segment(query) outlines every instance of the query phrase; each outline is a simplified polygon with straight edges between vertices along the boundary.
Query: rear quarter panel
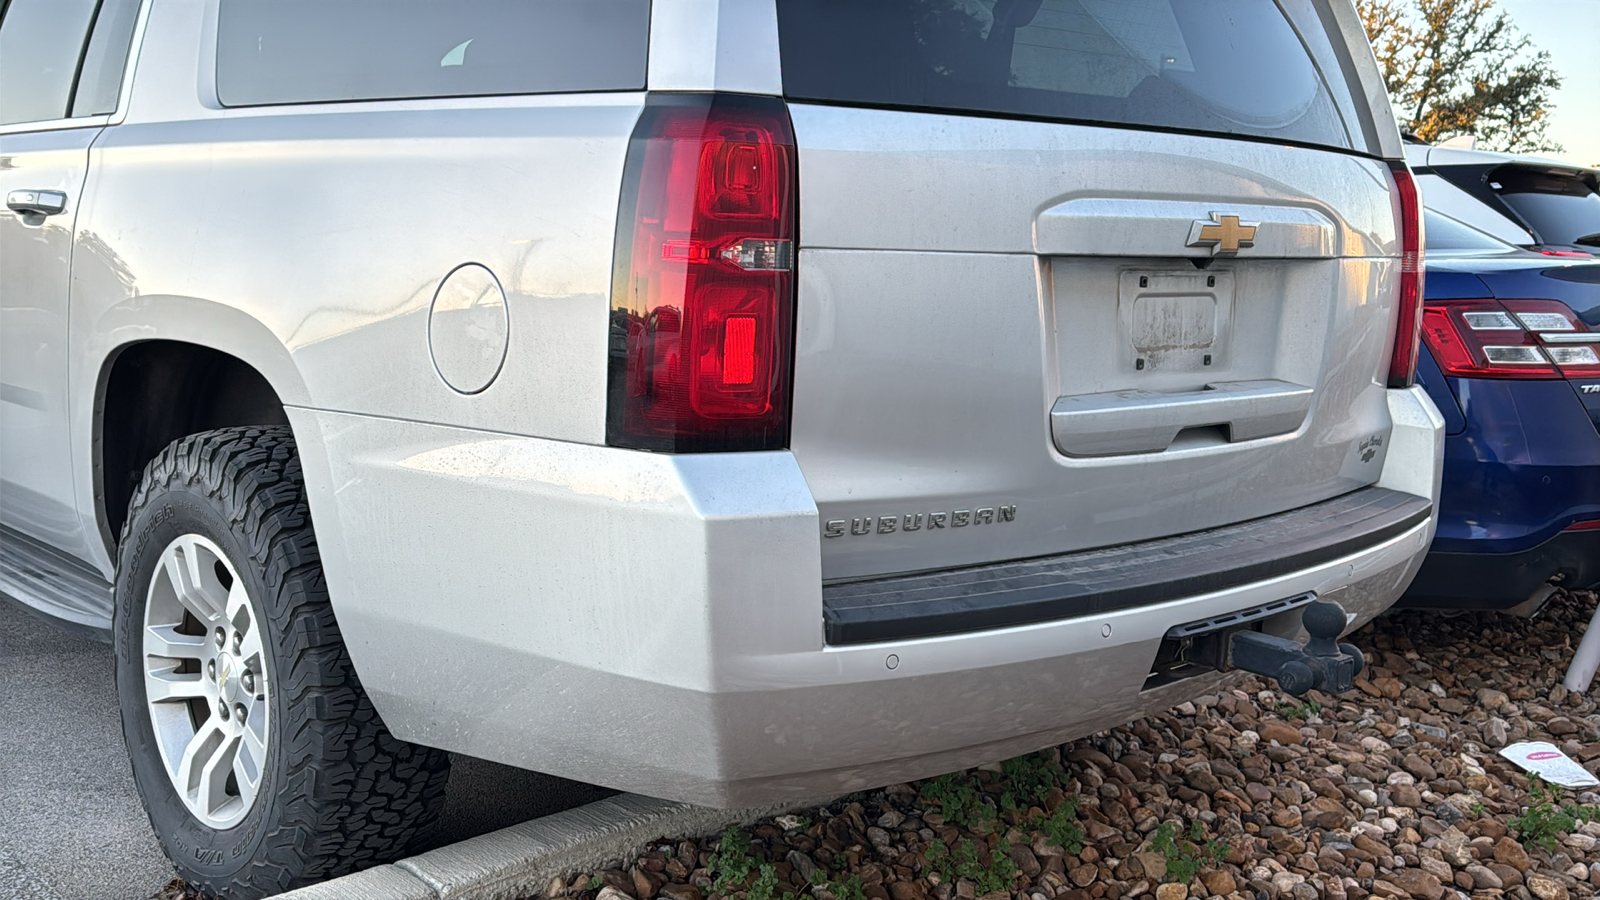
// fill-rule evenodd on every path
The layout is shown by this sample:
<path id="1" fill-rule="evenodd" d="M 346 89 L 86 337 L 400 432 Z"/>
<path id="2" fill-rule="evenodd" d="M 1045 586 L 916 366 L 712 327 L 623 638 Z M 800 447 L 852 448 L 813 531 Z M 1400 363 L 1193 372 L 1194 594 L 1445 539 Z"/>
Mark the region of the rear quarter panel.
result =
<path id="1" fill-rule="evenodd" d="M 225 306 L 260 322 L 286 352 L 304 385 L 285 401 L 320 408 L 575 440 L 598 441 L 603 437 L 606 318 L 615 209 L 626 142 L 643 94 L 589 94 L 224 109 L 215 104 L 210 74 L 214 5 L 195 0 L 168 0 L 152 10 L 127 121 L 107 130 L 95 146 L 79 245 L 93 247 L 112 278 L 86 278 L 74 299 L 73 322 L 84 345 L 106 346 L 112 311 L 138 297 L 145 340 L 181 331 L 182 311 L 165 316 L 163 298 L 186 298 Z M 469 398 L 449 388 L 433 366 L 427 338 L 429 305 L 443 277 L 463 263 L 479 263 L 494 272 L 505 291 L 510 333 L 506 363 L 490 388 Z M 93 372 L 101 360 L 82 359 L 78 369 Z"/>
<path id="2" fill-rule="evenodd" d="M 168 339 L 202 344 L 236 356 L 260 371 L 287 405 L 588 442 L 603 440 L 606 330 L 614 215 L 626 141 L 643 102 L 640 92 L 338 104 L 226 109 L 216 103 L 214 86 L 215 0 L 162 0 L 150 8 L 124 122 L 107 128 L 93 147 L 76 240 L 71 316 L 73 385 L 99 386 L 119 349 L 137 341 Z M 479 263 L 495 273 L 505 293 L 508 327 L 506 360 L 489 388 L 469 397 L 449 388 L 435 368 L 428 341 L 430 304 L 443 277 L 464 263 Z M 92 518 L 96 390 L 75 391 L 72 444 L 81 512 Z M 110 558 L 93 546 L 96 563 L 109 572 Z"/>

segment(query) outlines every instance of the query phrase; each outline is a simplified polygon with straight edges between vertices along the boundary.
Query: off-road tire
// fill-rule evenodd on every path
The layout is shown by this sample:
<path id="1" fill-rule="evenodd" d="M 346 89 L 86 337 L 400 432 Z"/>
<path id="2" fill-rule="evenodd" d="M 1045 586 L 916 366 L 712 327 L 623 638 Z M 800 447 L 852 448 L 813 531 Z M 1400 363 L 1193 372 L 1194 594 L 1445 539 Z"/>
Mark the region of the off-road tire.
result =
<path id="1" fill-rule="evenodd" d="M 157 837 L 182 877 L 205 895 L 240 900 L 263 897 L 389 861 L 401 855 L 438 817 L 449 769 L 447 754 L 398 740 L 386 729 L 356 676 L 329 601 L 293 438 L 287 427 L 221 429 L 188 436 L 167 447 L 148 466 L 132 500 L 119 546 L 113 627 L 116 675 L 124 734 L 140 796 Z M 215 831 L 194 817 L 177 794 L 159 754 L 146 701 L 142 631 L 152 569 L 164 548 L 183 534 L 202 534 L 223 550 L 250 592 L 274 676 L 268 698 L 270 739 L 260 789 L 247 815 L 233 827 Z"/>

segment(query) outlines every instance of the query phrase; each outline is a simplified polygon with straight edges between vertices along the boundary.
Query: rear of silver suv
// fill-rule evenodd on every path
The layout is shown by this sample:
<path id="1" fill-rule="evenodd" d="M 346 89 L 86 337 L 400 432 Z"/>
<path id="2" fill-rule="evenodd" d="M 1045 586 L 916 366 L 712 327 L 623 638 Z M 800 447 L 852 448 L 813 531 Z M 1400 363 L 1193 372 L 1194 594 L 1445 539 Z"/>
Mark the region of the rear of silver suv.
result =
<path id="1" fill-rule="evenodd" d="M 689 505 L 707 501 L 704 586 L 660 608 L 663 618 L 701 622 L 693 652 L 658 657 L 623 721 L 653 721 L 672 752 L 579 749 L 586 736 L 554 737 L 572 774 L 655 794 L 726 805 L 813 796 L 931 774 L 1035 748 L 1158 708 L 1209 685 L 1168 632 L 1187 623 L 1260 615 L 1267 631 L 1298 631 L 1297 597 L 1338 597 L 1358 625 L 1399 596 L 1429 539 L 1438 463 L 1438 416 L 1411 385 L 1420 272 L 1415 192 L 1355 20 L 1345 2 L 1015 0 L 777 0 L 772 4 L 721 4 L 716 62 L 702 82 L 660 85 L 736 92 L 651 92 L 633 135 L 622 181 L 612 289 L 607 444 L 677 455 L 678 471 L 718 473 L 682 490 Z M 509 734 L 473 749 L 537 768 L 547 747 L 508 744 Z M 804 525 L 776 515 L 789 502 Z"/>
<path id="2" fill-rule="evenodd" d="M 630 168 L 666 130 L 651 113 L 691 102 L 736 130 L 763 114 L 773 123 L 758 143 L 794 147 L 795 171 L 775 169 L 774 184 L 795 186 L 795 226 L 758 235 L 799 249 L 771 280 L 776 296 L 795 291 L 792 382 L 781 336 L 773 348 L 775 397 L 792 389 L 792 418 L 746 449 L 789 450 L 815 510 L 820 545 L 746 545 L 773 580 L 712 603 L 710 631 L 729 640 L 712 654 L 712 682 L 672 706 L 708 738 L 704 748 L 630 772 L 639 789 L 724 805 L 855 789 L 1022 752 L 1160 708 L 1210 686 L 1168 634 L 1185 623 L 1259 614 L 1268 632 L 1296 634 L 1298 613 L 1272 613 L 1282 601 L 1312 594 L 1341 599 L 1355 625 L 1387 607 L 1408 582 L 1428 541 L 1439 467 L 1439 418 L 1410 385 L 1421 274 L 1415 191 L 1359 27 L 1346 2 L 1041 2 L 776 0 L 776 34 L 752 31 L 743 84 L 784 99 L 650 97 Z M 664 371 L 656 322 L 696 316 L 695 289 L 656 296 L 629 222 L 662 218 L 636 212 L 625 180 L 614 303 L 610 444 L 668 449 L 629 430 L 629 413 L 663 401 L 646 373 Z M 780 560 L 820 558 L 821 596 Z M 778 302 L 772 330 L 783 335 L 788 307 Z"/>
<path id="3" fill-rule="evenodd" d="M 1230 659 L 1197 652 L 1207 635 L 1251 632 L 1298 640 L 1311 598 L 1339 601 L 1348 631 L 1390 606 L 1412 579 L 1432 535 L 1442 422 L 1413 381 L 1420 296 L 1420 210 L 1380 80 L 1349 0 L 551 0 L 539 3 L 103 0 L 125 13 L 133 50 L 119 98 L 79 118 L 64 79 L 58 122 L 0 121 L 4 187 L 26 189 L 0 230 L 8 255 L 35 248 L 55 287 L 8 262 L 0 304 L 41 338 L 26 406 L 6 405 L 4 513 L 11 593 L 113 634 L 133 766 L 158 833 L 186 876 L 211 891 L 254 896 L 392 856 L 438 805 L 445 749 L 655 796 L 726 806 L 816 797 L 942 773 L 1080 736 L 1212 689 Z M 13 0 L 0 36 L 28 44 L 16 9 L 55 10 L 43 0 Z M 358 853 L 330 837 L 374 808 Z M 274 846 L 323 846 L 294 865 Z M 73 570 L 30 593 L 29 572 Z M 303 780 L 294 765 L 353 777 Z"/>

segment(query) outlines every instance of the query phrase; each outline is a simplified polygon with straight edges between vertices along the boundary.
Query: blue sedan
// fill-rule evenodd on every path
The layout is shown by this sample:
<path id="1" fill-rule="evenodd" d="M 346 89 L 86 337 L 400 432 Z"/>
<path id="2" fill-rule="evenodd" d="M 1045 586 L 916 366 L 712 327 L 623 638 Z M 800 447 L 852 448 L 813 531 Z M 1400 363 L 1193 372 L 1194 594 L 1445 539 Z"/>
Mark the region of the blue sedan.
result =
<path id="1" fill-rule="evenodd" d="M 1555 586 L 1583 589 L 1600 585 L 1600 263 L 1527 253 L 1430 210 L 1425 220 L 1427 260 L 1422 352 L 1417 378 L 1445 417 L 1447 436 L 1438 530 L 1431 552 L 1401 605 L 1465 609 L 1536 608 Z"/>

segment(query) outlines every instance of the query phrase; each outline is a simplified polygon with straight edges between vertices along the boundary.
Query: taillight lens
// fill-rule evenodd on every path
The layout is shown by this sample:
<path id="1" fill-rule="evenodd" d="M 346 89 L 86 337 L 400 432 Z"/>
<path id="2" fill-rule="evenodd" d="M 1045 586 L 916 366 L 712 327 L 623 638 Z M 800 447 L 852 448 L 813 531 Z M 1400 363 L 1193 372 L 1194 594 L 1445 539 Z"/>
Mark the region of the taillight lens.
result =
<path id="1" fill-rule="evenodd" d="M 778 98 L 720 94 L 652 94 L 633 132 L 626 159 L 615 247 L 611 308 L 607 442 L 614 446 L 676 452 L 782 449 L 788 442 L 793 337 L 797 175 L 795 146 L 786 105 Z"/>
<path id="2" fill-rule="evenodd" d="M 1397 231 L 1401 238 L 1401 260 L 1400 289 L 1397 307 L 1395 337 L 1387 381 L 1390 388 L 1405 388 L 1414 384 L 1418 353 L 1422 310 L 1424 265 L 1422 209 L 1418 190 L 1410 169 L 1403 161 L 1390 161 L 1390 169 L 1394 190 Z"/>
<path id="3" fill-rule="evenodd" d="M 1511 299 L 1429 301 L 1425 307 L 1423 336 L 1444 373 L 1452 376 L 1513 379 L 1544 379 L 1600 376 L 1600 332 L 1593 332 L 1566 304 L 1551 300 Z"/>

